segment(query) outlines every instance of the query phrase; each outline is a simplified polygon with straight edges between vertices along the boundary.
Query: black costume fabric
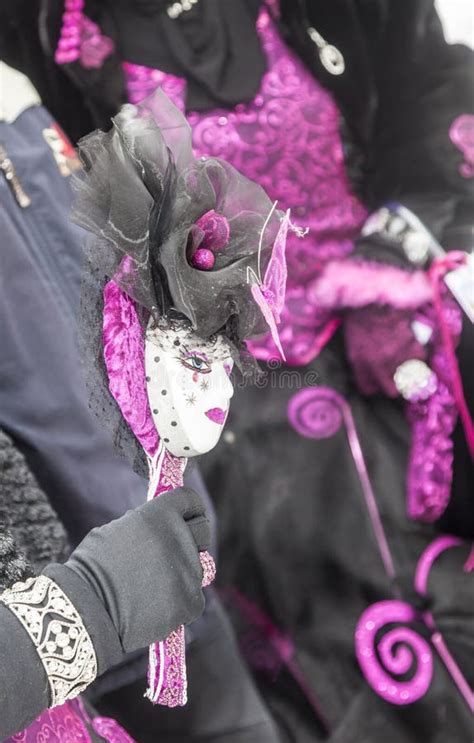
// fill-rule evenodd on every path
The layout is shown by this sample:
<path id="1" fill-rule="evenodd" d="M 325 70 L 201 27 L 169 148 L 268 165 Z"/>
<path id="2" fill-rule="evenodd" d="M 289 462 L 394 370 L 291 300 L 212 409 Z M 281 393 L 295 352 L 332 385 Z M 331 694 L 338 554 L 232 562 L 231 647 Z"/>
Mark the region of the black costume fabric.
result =
<path id="1" fill-rule="evenodd" d="M 176 19 L 171 19 L 166 12 L 167 2 L 135 2 L 129 0 L 108 3 L 108 11 L 112 20 L 112 37 L 119 39 L 119 56 L 130 62 L 162 70 L 177 76 L 185 77 L 188 81 L 187 110 L 205 110 L 219 106 L 230 108 L 243 101 L 250 101 L 256 94 L 265 69 L 265 59 L 255 32 L 255 25 L 260 4 L 259 0 L 207 0 L 199 3 Z M 245 41 L 245 55 L 240 52 Z"/>
<path id="2" fill-rule="evenodd" d="M 397 596 L 421 609 L 427 605 L 414 589 L 415 566 L 423 550 L 440 533 L 435 527 L 408 520 L 405 509 L 405 477 L 410 436 L 401 403 L 378 396 L 363 398 L 358 391 L 345 358 L 342 335 L 337 336 L 314 363 L 302 369 L 266 367 L 267 385 L 237 391 L 227 424 L 227 437 L 202 463 L 219 517 L 221 561 L 218 578 L 240 634 L 241 648 L 254 672 L 261 691 L 278 724 L 283 742 L 304 743 L 320 739 L 340 743 L 415 743 L 466 743 L 472 732 L 472 719 L 468 708 L 439 659 L 435 659 L 434 680 L 426 696 L 410 706 L 393 706 L 376 695 L 361 674 L 355 658 L 355 629 L 362 612 L 373 603 Z M 287 410 L 290 399 L 316 373 L 319 384 L 335 389 L 350 405 L 385 532 L 395 560 L 396 576 L 395 586 L 385 573 L 344 426 L 327 439 L 302 438 L 288 423 Z M 448 645 L 471 684 L 474 676 L 474 644 L 472 600 L 472 575 L 462 571 L 471 547 L 469 543 L 445 555 L 431 571 L 428 604 Z M 254 615 L 256 608 L 265 616 L 260 634 Z M 272 637 L 285 638 L 278 653 Z"/>

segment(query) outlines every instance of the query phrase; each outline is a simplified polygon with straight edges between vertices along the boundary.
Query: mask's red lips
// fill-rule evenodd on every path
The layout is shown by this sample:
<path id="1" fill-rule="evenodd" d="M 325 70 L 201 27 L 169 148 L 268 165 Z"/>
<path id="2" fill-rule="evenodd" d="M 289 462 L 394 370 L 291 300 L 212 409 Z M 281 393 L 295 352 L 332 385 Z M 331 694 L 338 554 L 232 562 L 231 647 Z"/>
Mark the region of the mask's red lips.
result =
<path id="1" fill-rule="evenodd" d="M 212 421 L 220 425 L 224 425 L 227 415 L 227 411 L 222 410 L 221 408 L 214 408 L 205 412 L 205 415 Z"/>

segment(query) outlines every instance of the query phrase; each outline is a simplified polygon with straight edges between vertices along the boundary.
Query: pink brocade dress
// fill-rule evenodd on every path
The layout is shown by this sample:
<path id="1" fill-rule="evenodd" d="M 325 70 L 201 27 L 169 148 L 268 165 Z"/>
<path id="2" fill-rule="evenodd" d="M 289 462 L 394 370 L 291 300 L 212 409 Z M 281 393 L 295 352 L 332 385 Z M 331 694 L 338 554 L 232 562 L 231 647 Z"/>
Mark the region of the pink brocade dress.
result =
<path id="1" fill-rule="evenodd" d="M 251 102 L 238 104 L 233 110 L 220 109 L 204 112 L 189 112 L 188 120 L 193 129 L 193 142 L 196 155 L 222 157 L 249 178 L 260 184 L 281 210 L 291 209 L 293 221 L 310 231 L 304 240 L 289 232 L 287 243 L 288 288 L 285 312 L 279 329 L 288 363 L 302 364 L 315 356 L 321 346 L 327 324 L 327 316 L 310 312 L 305 292 L 308 285 L 328 260 L 342 258 L 351 253 L 354 241 L 366 217 L 366 210 L 351 190 L 345 170 L 343 146 L 340 131 L 340 113 L 332 95 L 325 90 L 281 39 L 266 7 L 262 7 L 256 26 L 267 58 L 267 70 L 262 80 L 259 92 Z M 137 103 L 149 95 L 159 86 L 182 111 L 185 107 L 186 80 L 160 71 L 125 62 L 123 66 L 130 103 Z M 270 340 L 260 344 L 260 357 L 265 357 L 265 344 L 272 351 L 273 347 Z"/>
<path id="2" fill-rule="evenodd" d="M 117 722 L 108 718 L 102 717 L 91 718 L 80 700 L 73 700 L 42 713 L 27 729 L 8 738 L 4 743 L 93 743 L 98 740 L 102 740 L 108 743 L 135 743 L 133 739 L 125 732 Z"/>

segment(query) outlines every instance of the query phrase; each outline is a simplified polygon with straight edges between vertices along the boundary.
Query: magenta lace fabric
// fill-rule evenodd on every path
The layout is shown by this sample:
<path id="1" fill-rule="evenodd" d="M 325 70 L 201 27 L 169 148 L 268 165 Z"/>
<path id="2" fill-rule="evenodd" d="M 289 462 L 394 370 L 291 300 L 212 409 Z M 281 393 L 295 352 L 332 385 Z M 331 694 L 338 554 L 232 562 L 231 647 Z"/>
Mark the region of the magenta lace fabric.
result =
<path id="1" fill-rule="evenodd" d="M 118 723 L 111 719 L 102 717 L 90 719 L 79 700 L 74 700 L 58 707 L 44 711 L 27 729 L 8 738 L 4 743 L 91 743 L 91 738 L 87 728 L 87 723 L 109 743 L 135 743 L 133 739 L 125 732 Z"/>
<path id="2" fill-rule="evenodd" d="M 263 6 L 256 25 L 267 57 L 267 69 L 256 97 L 252 102 L 237 105 L 233 110 L 219 109 L 205 113 L 189 112 L 188 119 L 193 129 L 193 146 L 196 155 L 221 156 L 248 177 L 262 185 L 272 200 L 278 200 L 280 210 L 292 209 L 292 220 L 310 229 L 304 240 L 289 232 L 287 246 L 288 278 L 286 306 L 278 329 L 287 360 L 290 364 L 303 364 L 315 357 L 336 326 L 325 311 L 317 311 L 307 300 L 306 292 L 309 281 L 317 276 L 322 266 L 329 260 L 343 257 L 352 252 L 354 240 L 366 218 L 366 211 L 351 191 L 345 171 L 343 148 L 339 131 L 340 115 L 334 100 L 321 86 L 281 39 L 267 9 Z M 123 66 L 130 102 L 139 102 L 159 85 L 180 109 L 184 111 L 185 81 L 160 71 L 124 62 Z M 261 358 L 279 356 L 268 334 L 261 342 L 249 344 L 253 353 Z"/>

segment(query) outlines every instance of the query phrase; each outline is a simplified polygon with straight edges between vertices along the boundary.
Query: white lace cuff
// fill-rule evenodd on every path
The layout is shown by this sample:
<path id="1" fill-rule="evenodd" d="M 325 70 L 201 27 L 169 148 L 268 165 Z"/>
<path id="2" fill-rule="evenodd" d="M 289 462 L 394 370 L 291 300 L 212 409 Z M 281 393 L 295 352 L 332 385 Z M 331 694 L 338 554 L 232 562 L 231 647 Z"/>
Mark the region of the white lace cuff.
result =
<path id="1" fill-rule="evenodd" d="M 24 627 L 34 644 L 48 677 L 51 693 L 50 707 L 58 706 L 80 694 L 97 676 L 97 659 L 92 642 L 79 614 L 65 593 L 49 578 L 44 575 L 15 584 L 0 595 L 0 599 L 15 615 Z"/>

